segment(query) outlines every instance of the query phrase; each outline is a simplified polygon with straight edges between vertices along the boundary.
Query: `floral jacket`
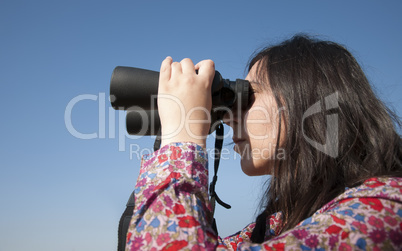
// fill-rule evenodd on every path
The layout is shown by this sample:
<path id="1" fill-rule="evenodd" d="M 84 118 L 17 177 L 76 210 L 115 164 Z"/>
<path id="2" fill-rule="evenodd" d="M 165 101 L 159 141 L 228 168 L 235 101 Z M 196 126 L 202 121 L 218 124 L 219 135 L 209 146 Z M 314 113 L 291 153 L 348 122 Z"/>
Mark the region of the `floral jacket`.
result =
<path id="1" fill-rule="evenodd" d="M 281 220 L 280 212 L 266 219 L 271 228 L 266 234 L 265 242 L 256 245 L 249 240 L 255 223 L 251 224 L 235 235 L 222 239 L 216 235 L 211 226 L 212 221 L 210 204 L 208 194 L 208 180 L 207 157 L 204 149 L 194 143 L 175 143 L 165 146 L 152 154 L 143 156 L 140 172 L 135 190 L 135 208 L 128 232 L 126 250 L 262 250 L 402 250 L 402 178 L 372 178 L 366 181 L 360 186 L 349 189 L 316 212 L 310 217 L 304 220 L 291 230 L 281 233 L 277 227 Z"/>

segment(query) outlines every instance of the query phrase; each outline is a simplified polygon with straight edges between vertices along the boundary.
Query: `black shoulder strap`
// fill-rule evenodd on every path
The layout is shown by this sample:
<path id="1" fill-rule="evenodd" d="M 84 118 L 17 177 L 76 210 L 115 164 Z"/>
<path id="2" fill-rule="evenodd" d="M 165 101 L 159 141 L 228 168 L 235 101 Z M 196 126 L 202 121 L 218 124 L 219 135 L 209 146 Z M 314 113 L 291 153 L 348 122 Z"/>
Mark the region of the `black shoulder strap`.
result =
<path id="1" fill-rule="evenodd" d="M 127 234 L 131 218 L 132 218 L 134 208 L 135 200 L 134 196 L 134 192 L 132 192 L 126 205 L 126 208 L 121 217 L 119 222 L 118 233 L 118 251 L 125 251 L 126 239 Z"/>
<path id="2" fill-rule="evenodd" d="M 222 206 L 227 209 L 231 209 L 231 206 L 221 200 L 217 194 L 215 190 L 215 186 L 218 178 L 217 174 L 219 166 L 221 152 L 223 144 L 224 130 L 223 124 L 221 123 L 217 125 L 216 132 L 215 148 L 214 157 L 214 174 L 212 182 L 211 181 L 209 189 L 210 195 L 210 200 L 212 208 L 212 212 L 214 215 L 215 207 L 215 201 Z M 213 218 L 212 226 L 216 233 L 217 234 L 219 233 L 218 232 L 215 218 Z"/>

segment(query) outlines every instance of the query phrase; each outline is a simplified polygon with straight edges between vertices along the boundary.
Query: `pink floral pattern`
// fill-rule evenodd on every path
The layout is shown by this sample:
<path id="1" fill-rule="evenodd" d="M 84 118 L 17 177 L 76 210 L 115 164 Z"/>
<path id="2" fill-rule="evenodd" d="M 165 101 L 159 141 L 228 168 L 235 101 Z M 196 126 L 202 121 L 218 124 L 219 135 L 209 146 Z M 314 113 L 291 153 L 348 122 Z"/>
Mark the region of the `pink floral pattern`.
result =
<path id="1" fill-rule="evenodd" d="M 223 239 L 217 236 L 211 226 L 212 219 L 208 193 L 208 180 L 207 155 L 204 149 L 194 143 L 174 143 L 163 147 L 150 155 L 144 155 L 135 191 L 135 205 L 134 214 L 129 227 L 126 250 L 310 250 L 402 250 L 402 178 L 372 178 L 367 180 L 361 186 L 349 189 L 289 231 L 283 232 L 279 228 L 281 220 L 281 213 L 279 212 L 267 218 L 267 225 L 270 226 L 266 233 L 265 243 L 255 244 L 250 241 L 250 236 L 255 224 L 251 223 L 238 233 Z"/>

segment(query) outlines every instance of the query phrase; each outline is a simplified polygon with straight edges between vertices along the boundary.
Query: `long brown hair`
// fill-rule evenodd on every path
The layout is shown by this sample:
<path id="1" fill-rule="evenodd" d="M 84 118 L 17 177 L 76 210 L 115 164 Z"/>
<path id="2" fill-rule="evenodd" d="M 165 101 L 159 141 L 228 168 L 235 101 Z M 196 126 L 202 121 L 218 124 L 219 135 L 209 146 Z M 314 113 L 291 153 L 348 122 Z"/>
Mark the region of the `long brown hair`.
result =
<path id="1" fill-rule="evenodd" d="M 249 71 L 255 63 L 259 62 L 257 72 L 261 83 L 270 83 L 262 88 L 269 88 L 274 93 L 278 107 L 284 107 L 287 115 L 278 123 L 286 128 L 286 139 L 283 148 L 287 158 L 277 160 L 263 202 L 263 211 L 257 218 L 251 241 L 259 243 L 263 242 L 266 229 L 266 217 L 276 212 L 282 212 L 283 216 L 282 232 L 291 229 L 338 195 L 344 192 L 345 188 L 357 186 L 370 177 L 385 176 L 402 176 L 401 156 L 402 140 L 396 129 L 401 127 L 400 119 L 380 101 L 373 91 L 363 71 L 353 56 L 342 46 L 333 42 L 322 41 L 303 35 L 297 35 L 281 44 L 263 49 L 253 57 L 249 65 Z"/>

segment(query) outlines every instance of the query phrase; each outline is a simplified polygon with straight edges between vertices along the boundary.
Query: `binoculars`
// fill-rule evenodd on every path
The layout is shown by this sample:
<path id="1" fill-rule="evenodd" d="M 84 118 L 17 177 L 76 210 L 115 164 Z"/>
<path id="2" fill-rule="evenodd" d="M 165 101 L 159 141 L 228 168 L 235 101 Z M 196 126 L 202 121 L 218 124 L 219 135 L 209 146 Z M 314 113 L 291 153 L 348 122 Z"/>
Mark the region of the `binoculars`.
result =
<path id="1" fill-rule="evenodd" d="M 159 72 L 144 69 L 129 67 L 117 66 L 113 71 L 110 83 L 110 99 L 112 107 L 117 110 L 127 110 L 126 121 L 127 132 L 131 135 L 159 135 L 161 126 L 157 106 L 157 101 L 159 77 Z M 232 81 L 223 78 L 219 72 L 215 70 L 215 75 L 212 83 L 211 94 L 212 98 L 211 121 L 210 134 L 214 131 L 222 119 L 225 113 L 233 109 L 243 110 L 248 106 L 249 100 L 249 82 L 245 80 L 239 79 Z"/>

